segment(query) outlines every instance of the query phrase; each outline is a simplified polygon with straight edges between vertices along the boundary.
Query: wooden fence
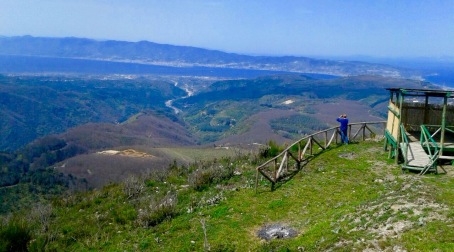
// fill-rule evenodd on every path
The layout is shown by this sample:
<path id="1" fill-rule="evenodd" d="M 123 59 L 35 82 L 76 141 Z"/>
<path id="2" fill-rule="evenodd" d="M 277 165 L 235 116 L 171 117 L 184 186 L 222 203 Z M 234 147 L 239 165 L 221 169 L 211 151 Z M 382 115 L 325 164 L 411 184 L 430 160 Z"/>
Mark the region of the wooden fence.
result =
<path id="1" fill-rule="evenodd" d="M 259 174 L 271 182 L 273 190 L 275 184 L 281 179 L 283 178 L 286 173 L 291 172 L 296 173 L 316 155 L 329 148 L 333 143 L 333 142 L 337 144 L 340 137 L 339 125 L 337 126 L 305 136 L 287 147 L 279 154 L 256 168 L 256 177 L 255 188 L 257 193 Z M 348 125 L 348 131 L 349 141 L 353 142 L 359 138 L 363 141 L 367 138 L 378 136 L 378 135 L 383 136 L 386 125 L 386 121 L 374 121 L 372 122 L 368 122 L 352 123 Z M 314 151 L 314 146 L 318 148 Z M 376 133 L 380 131 L 380 135 Z"/>

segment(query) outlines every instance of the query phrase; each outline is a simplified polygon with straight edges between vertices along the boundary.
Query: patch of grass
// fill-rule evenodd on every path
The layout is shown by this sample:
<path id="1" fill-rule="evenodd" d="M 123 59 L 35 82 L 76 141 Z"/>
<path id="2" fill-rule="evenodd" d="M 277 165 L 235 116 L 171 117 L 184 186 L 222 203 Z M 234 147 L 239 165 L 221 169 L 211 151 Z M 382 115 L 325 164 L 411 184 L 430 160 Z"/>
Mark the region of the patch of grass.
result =
<path id="1" fill-rule="evenodd" d="M 211 218 L 217 219 L 223 217 L 228 214 L 229 208 L 226 206 L 221 206 L 223 207 L 219 207 L 212 213 Z"/>
<path id="2" fill-rule="evenodd" d="M 32 238 L 31 229 L 29 225 L 25 219 L 18 216 L 14 216 L 5 223 L 0 225 L 0 251 L 27 251 L 27 246 Z"/>
<path id="3" fill-rule="evenodd" d="M 402 235 L 402 241 L 409 250 L 430 251 L 450 251 L 454 250 L 454 232 L 451 226 L 439 221 L 433 221 L 422 227 L 417 228 L 410 230 Z"/>

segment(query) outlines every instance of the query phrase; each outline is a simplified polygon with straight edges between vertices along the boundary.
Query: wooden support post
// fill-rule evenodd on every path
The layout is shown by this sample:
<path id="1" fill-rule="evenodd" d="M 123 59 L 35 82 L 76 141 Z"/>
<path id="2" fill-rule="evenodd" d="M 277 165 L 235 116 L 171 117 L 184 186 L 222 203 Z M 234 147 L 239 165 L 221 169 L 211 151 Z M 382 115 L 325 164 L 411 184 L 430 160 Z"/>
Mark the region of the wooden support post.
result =
<path id="1" fill-rule="evenodd" d="M 310 155 L 313 155 L 313 150 L 312 141 L 312 137 L 309 138 L 310 146 Z"/>
<path id="2" fill-rule="evenodd" d="M 384 139 L 384 150 L 387 151 L 388 146 L 387 145 L 388 139 L 386 136 Z"/>
<path id="3" fill-rule="evenodd" d="M 301 156 L 300 160 L 302 161 L 304 156 L 306 152 L 308 147 L 309 147 L 310 143 L 310 141 L 308 141 L 305 146 L 301 154 Z"/>
<path id="4" fill-rule="evenodd" d="M 319 146 L 322 150 L 327 149 L 319 143 L 315 138 L 312 138 L 313 142 Z"/>
<path id="5" fill-rule="evenodd" d="M 289 156 L 289 152 L 286 152 L 286 156 L 284 157 L 286 157 L 286 161 L 285 170 L 288 171 Z"/>
<path id="6" fill-rule="evenodd" d="M 294 158 L 292 159 L 296 161 L 297 162 L 301 162 L 297 159 L 299 158 L 297 158 L 290 152 L 288 152 L 288 155 L 292 158 Z"/>
<path id="7" fill-rule="evenodd" d="M 363 133 L 362 137 L 362 141 L 365 141 L 365 133 L 366 125 L 365 123 L 362 127 L 363 132 L 361 133 Z"/>
<path id="8" fill-rule="evenodd" d="M 427 124 L 430 122 L 428 121 L 429 115 L 428 102 L 429 98 L 427 94 L 426 93 L 425 98 L 424 113 L 423 124 Z"/>
<path id="9" fill-rule="evenodd" d="M 333 135 L 331 136 L 331 140 L 330 138 L 328 145 L 326 146 L 329 147 L 336 136 L 337 135 L 337 131 L 335 128 L 333 131 Z"/>
<path id="10" fill-rule="evenodd" d="M 353 135 L 352 139 L 355 139 L 361 131 L 362 129 L 363 128 L 359 128 L 357 132 Z"/>
<path id="11" fill-rule="evenodd" d="M 285 167 L 287 166 L 288 158 L 288 152 L 286 152 L 283 158 L 279 168 L 275 175 L 275 181 L 276 183 L 280 176 L 280 175 L 282 172 L 284 168 Z"/>
<path id="12" fill-rule="evenodd" d="M 443 108 L 442 115 L 441 132 L 441 136 L 440 149 L 439 156 L 443 156 L 444 145 L 445 139 L 446 119 L 447 101 L 447 96 L 448 96 L 447 94 L 444 98 Z"/>
<path id="13" fill-rule="evenodd" d="M 298 142 L 298 157 L 297 161 L 300 162 L 301 160 L 301 142 Z"/>
<path id="14" fill-rule="evenodd" d="M 262 176 L 263 176 L 272 183 L 274 183 L 273 179 L 266 174 L 266 173 L 261 170 L 258 170 Z"/>
<path id="15" fill-rule="evenodd" d="M 255 187 L 255 191 L 256 195 L 257 193 L 258 188 L 257 190 L 258 187 L 258 179 L 259 173 L 258 169 L 256 169 L 256 174 Z"/>
<path id="16" fill-rule="evenodd" d="M 399 160 L 399 151 L 400 141 L 401 135 L 400 126 L 403 121 L 403 99 L 404 99 L 403 95 L 403 91 L 400 91 L 399 96 L 399 111 L 400 111 L 398 120 L 397 135 L 395 153 L 395 164 L 398 164 Z"/>
<path id="17" fill-rule="evenodd" d="M 324 133 L 325 141 L 324 146 L 325 144 L 325 150 L 328 146 L 328 133 L 326 130 Z"/>

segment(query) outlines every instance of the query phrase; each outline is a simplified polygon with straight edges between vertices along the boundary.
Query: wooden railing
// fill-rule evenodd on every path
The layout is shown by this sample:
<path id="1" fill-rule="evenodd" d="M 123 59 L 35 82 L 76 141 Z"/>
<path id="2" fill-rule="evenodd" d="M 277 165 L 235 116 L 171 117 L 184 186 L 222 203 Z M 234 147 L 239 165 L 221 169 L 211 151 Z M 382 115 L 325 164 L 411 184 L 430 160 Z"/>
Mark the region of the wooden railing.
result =
<path id="1" fill-rule="evenodd" d="M 257 193 L 259 174 L 271 182 L 273 190 L 275 185 L 286 173 L 291 171 L 293 165 L 293 172 L 299 171 L 303 165 L 307 164 L 315 155 L 320 153 L 329 148 L 334 142 L 337 144 L 340 136 L 339 126 L 337 126 L 305 136 L 287 147 L 279 154 L 256 168 L 256 179 L 255 188 Z M 368 137 L 374 137 L 378 135 L 383 136 L 386 125 L 386 121 L 375 121 L 371 122 L 366 122 L 352 123 L 348 125 L 348 137 L 350 142 L 354 142 L 359 136 L 363 142 Z M 314 151 L 314 146 L 319 147 Z M 377 134 L 378 130 L 381 134 Z M 356 131 L 356 133 L 351 133 Z"/>
<path id="2" fill-rule="evenodd" d="M 441 132 L 441 127 L 437 126 L 425 125 L 421 125 L 421 131 L 420 142 L 423 147 L 427 152 L 429 156 L 430 162 L 421 170 L 420 175 L 424 175 L 425 173 L 429 171 L 429 169 L 436 167 L 436 163 L 439 157 L 439 155 L 441 147 L 434 139 L 434 138 L 436 134 Z M 428 127 L 440 127 L 432 134 L 429 132 Z M 448 129 L 446 130 L 448 130 L 452 132 L 452 130 Z"/>

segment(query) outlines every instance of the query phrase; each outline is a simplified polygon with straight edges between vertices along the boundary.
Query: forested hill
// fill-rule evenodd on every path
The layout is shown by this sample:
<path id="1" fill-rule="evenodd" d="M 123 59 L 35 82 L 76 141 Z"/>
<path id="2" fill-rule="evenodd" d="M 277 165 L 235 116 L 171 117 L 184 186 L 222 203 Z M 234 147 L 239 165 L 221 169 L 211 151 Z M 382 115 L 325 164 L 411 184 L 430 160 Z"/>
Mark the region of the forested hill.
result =
<path id="1" fill-rule="evenodd" d="M 2 119 L 0 125 L 1 132 L 0 137 L 0 150 L 14 150 L 26 144 L 39 137 L 63 132 L 69 128 L 92 122 L 121 123 L 131 116 L 144 110 L 150 109 L 156 111 L 165 109 L 165 101 L 173 98 L 184 96 L 186 93 L 172 83 L 167 81 L 152 80 L 144 78 L 127 79 L 117 78 L 112 79 L 106 78 L 73 77 L 57 76 L 24 76 L 12 77 L 0 75 L 0 115 Z"/>
<path id="2" fill-rule="evenodd" d="M 96 60 L 159 65 L 163 66 L 184 67 L 202 66 L 209 67 L 224 68 L 265 70 L 308 73 L 317 73 L 343 76 L 352 75 L 371 74 L 396 77 L 419 77 L 417 72 L 384 65 L 353 61 L 322 60 L 305 57 L 284 56 L 280 57 L 262 56 L 251 56 L 193 47 L 161 44 L 145 41 L 136 42 L 116 41 L 103 41 L 81 38 L 57 38 L 22 36 L 20 37 L 0 37 L 0 55 L 29 56 L 35 56 L 53 58 L 85 59 Z"/>
<path id="3" fill-rule="evenodd" d="M 198 90 L 194 96 L 183 98 L 188 94 L 175 84 L 176 79 L 170 78 L 166 79 L 138 77 L 134 78 L 113 77 L 110 79 L 106 77 L 46 76 L 0 76 L 0 112 L 1 120 L 0 150 L 13 151 L 40 137 L 52 134 L 65 132 L 67 129 L 88 123 L 120 123 L 132 116 L 143 111 L 150 110 L 176 121 L 180 120 L 186 122 L 193 134 L 204 142 L 216 141 L 223 137 L 245 131 L 252 126 L 245 120 L 257 113 L 270 110 L 279 110 L 300 111 L 302 115 L 316 117 L 323 121 L 313 110 L 319 104 L 322 112 L 327 103 L 342 100 L 361 101 L 367 107 L 354 109 L 350 111 L 358 116 L 357 120 L 369 119 L 358 115 L 375 108 L 376 113 L 383 113 L 387 109 L 375 106 L 388 99 L 385 88 L 398 86 L 405 87 L 421 87 L 428 84 L 415 81 L 373 76 L 362 76 L 320 80 L 297 74 L 293 75 L 279 75 L 250 79 L 203 81 L 199 79 L 183 79 L 180 85 L 189 85 Z M 173 110 L 166 106 L 166 102 L 170 100 L 182 113 L 174 115 Z M 291 104 L 283 104 L 290 99 L 294 102 Z"/>

